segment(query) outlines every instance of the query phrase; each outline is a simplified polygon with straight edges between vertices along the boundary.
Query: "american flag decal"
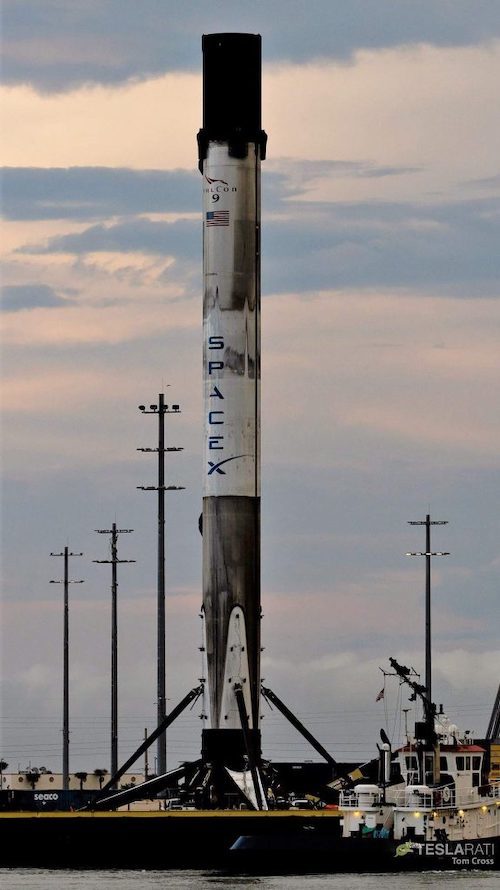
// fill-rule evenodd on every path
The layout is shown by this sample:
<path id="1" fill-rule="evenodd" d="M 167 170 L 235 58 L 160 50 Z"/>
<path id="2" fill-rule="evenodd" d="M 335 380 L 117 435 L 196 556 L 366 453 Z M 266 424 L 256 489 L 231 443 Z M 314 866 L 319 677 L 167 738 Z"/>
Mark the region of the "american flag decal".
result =
<path id="1" fill-rule="evenodd" d="M 218 210 L 216 211 L 210 211 L 206 212 L 206 226 L 229 226 L 229 210 Z"/>

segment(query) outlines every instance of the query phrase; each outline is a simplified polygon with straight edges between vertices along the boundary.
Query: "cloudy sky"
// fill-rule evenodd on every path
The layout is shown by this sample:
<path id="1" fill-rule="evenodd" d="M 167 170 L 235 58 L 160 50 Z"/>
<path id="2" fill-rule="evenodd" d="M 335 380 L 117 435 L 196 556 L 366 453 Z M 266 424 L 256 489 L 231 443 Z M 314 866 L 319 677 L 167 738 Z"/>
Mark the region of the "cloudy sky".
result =
<path id="1" fill-rule="evenodd" d="M 141 0 L 4 0 L 3 44 L 4 190 L 3 408 L 2 751 L 10 765 L 61 767 L 62 589 L 62 560 L 49 557 L 66 546 L 85 555 L 71 559 L 71 604 L 71 769 L 109 768 L 109 700 L 110 568 L 91 561 L 108 558 L 107 539 L 93 531 L 116 523 L 135 532 L 120 539 L 119 557 L 138 561 L 119 569 L 121 759 L 136 747 L 155 715 L 155 496 L 136 489 L 155 482 L 155 460 L 135 449 L 156 444 L 156 422 L 136 410 L 165 390 L 167 402 L 181 402 L 182 414 L 168 422 L 168 443 L 185 449 L 168 460 L 168 481 L 187 488 L 168 497 L 168 694 L 173 704 L 197 683 L 200 672 L 201 541 L 197 528 L 201 497 L 201 194 L 195 135 L 201 124 L 201 34 L 219 31 L 257 31 L 263 38 L 263 124 L 269 135 L 268 157 L 263 166 L 263 676 L 340 760 L 372 755 L 380 725 L 399 739 L 401 695 L 389 679 L 385 706 L 375 702 L 391 654 L 423 671 L 424 561 L 404 558 L 406 551 L 424 549 L 423 531 L 406 523 L 430 515 L 450 523 L 435 530 L 434 548 L 451 552 L 433 567 L 435 694 L 456 722 L 484 734 L 499 680 L 499 430 L 500 7 L 496 0 L 269 0 L 265 2 Z M 274 758 L 313 757 L 297 735 L 263 705 L 264 748 Z M 198 706 L 169 735 L 169 765 L 199 753 L 200 725 Z"/>

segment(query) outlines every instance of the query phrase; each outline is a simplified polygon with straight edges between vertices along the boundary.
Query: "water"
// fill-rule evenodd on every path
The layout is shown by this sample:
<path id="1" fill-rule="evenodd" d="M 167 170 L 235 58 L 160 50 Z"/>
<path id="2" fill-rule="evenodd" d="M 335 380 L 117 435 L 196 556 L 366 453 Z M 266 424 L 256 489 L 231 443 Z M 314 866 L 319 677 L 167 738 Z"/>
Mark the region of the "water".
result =
<path id="1" fill-rule="evenodd" d="M 0 869 L 0 887 L 6 890 L 229 890 L 247 888 L 254 890 L 399 890 L 403 884 L 406 890 L 427 890 L 431 888 L 447 890 L 453 886 L 461 890 L 500 890 L 500 876 L 498 872 L 431 872 L 412 874 L 357 875 L 349 874 L 258 877 L 236 876 L 225 876 L 214 872 L 197 870 L 147 871 L 98 870 L 92 871 L 36 869 Z"/>

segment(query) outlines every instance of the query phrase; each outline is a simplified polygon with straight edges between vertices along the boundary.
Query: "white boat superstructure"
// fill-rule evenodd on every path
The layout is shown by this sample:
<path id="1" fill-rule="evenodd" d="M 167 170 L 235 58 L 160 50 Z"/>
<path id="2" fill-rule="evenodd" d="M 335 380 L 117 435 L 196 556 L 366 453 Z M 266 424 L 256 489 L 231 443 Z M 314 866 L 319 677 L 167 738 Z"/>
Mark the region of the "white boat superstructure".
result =
<path id="1" fill-rule="evenodd" d="M 361 782 L 351 789 L 342 791 L 340 798 L 340 808 L 343 820 L 343 837 L 349 838 L 371 835 L 375 838 L 392 838 L 396 841 L 418 843 L 477 842 L 482 840 L 487 841 L 500 838 L 500 779 L 485 778 L 485 749 L 474 742 L 469 733 L 460 733 L 442 712 L 436 715 L 433 747 L 415 738 L 411 739 L 391 756 L 389 744 L 380 747 L 380 782 L 371 784 Z"/>

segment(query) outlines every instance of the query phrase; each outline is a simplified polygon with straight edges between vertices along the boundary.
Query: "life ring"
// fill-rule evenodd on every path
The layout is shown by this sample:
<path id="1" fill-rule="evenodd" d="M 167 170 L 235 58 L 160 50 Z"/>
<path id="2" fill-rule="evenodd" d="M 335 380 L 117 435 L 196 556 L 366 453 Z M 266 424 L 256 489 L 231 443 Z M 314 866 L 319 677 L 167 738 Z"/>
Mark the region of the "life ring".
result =
<path id="1" fill-rule="evenodd" d="M 445 803 L 449 802 L 451 798 L 451 792 L 449 787 L 444 787 L 442 793 L 442 798 Z"/>

